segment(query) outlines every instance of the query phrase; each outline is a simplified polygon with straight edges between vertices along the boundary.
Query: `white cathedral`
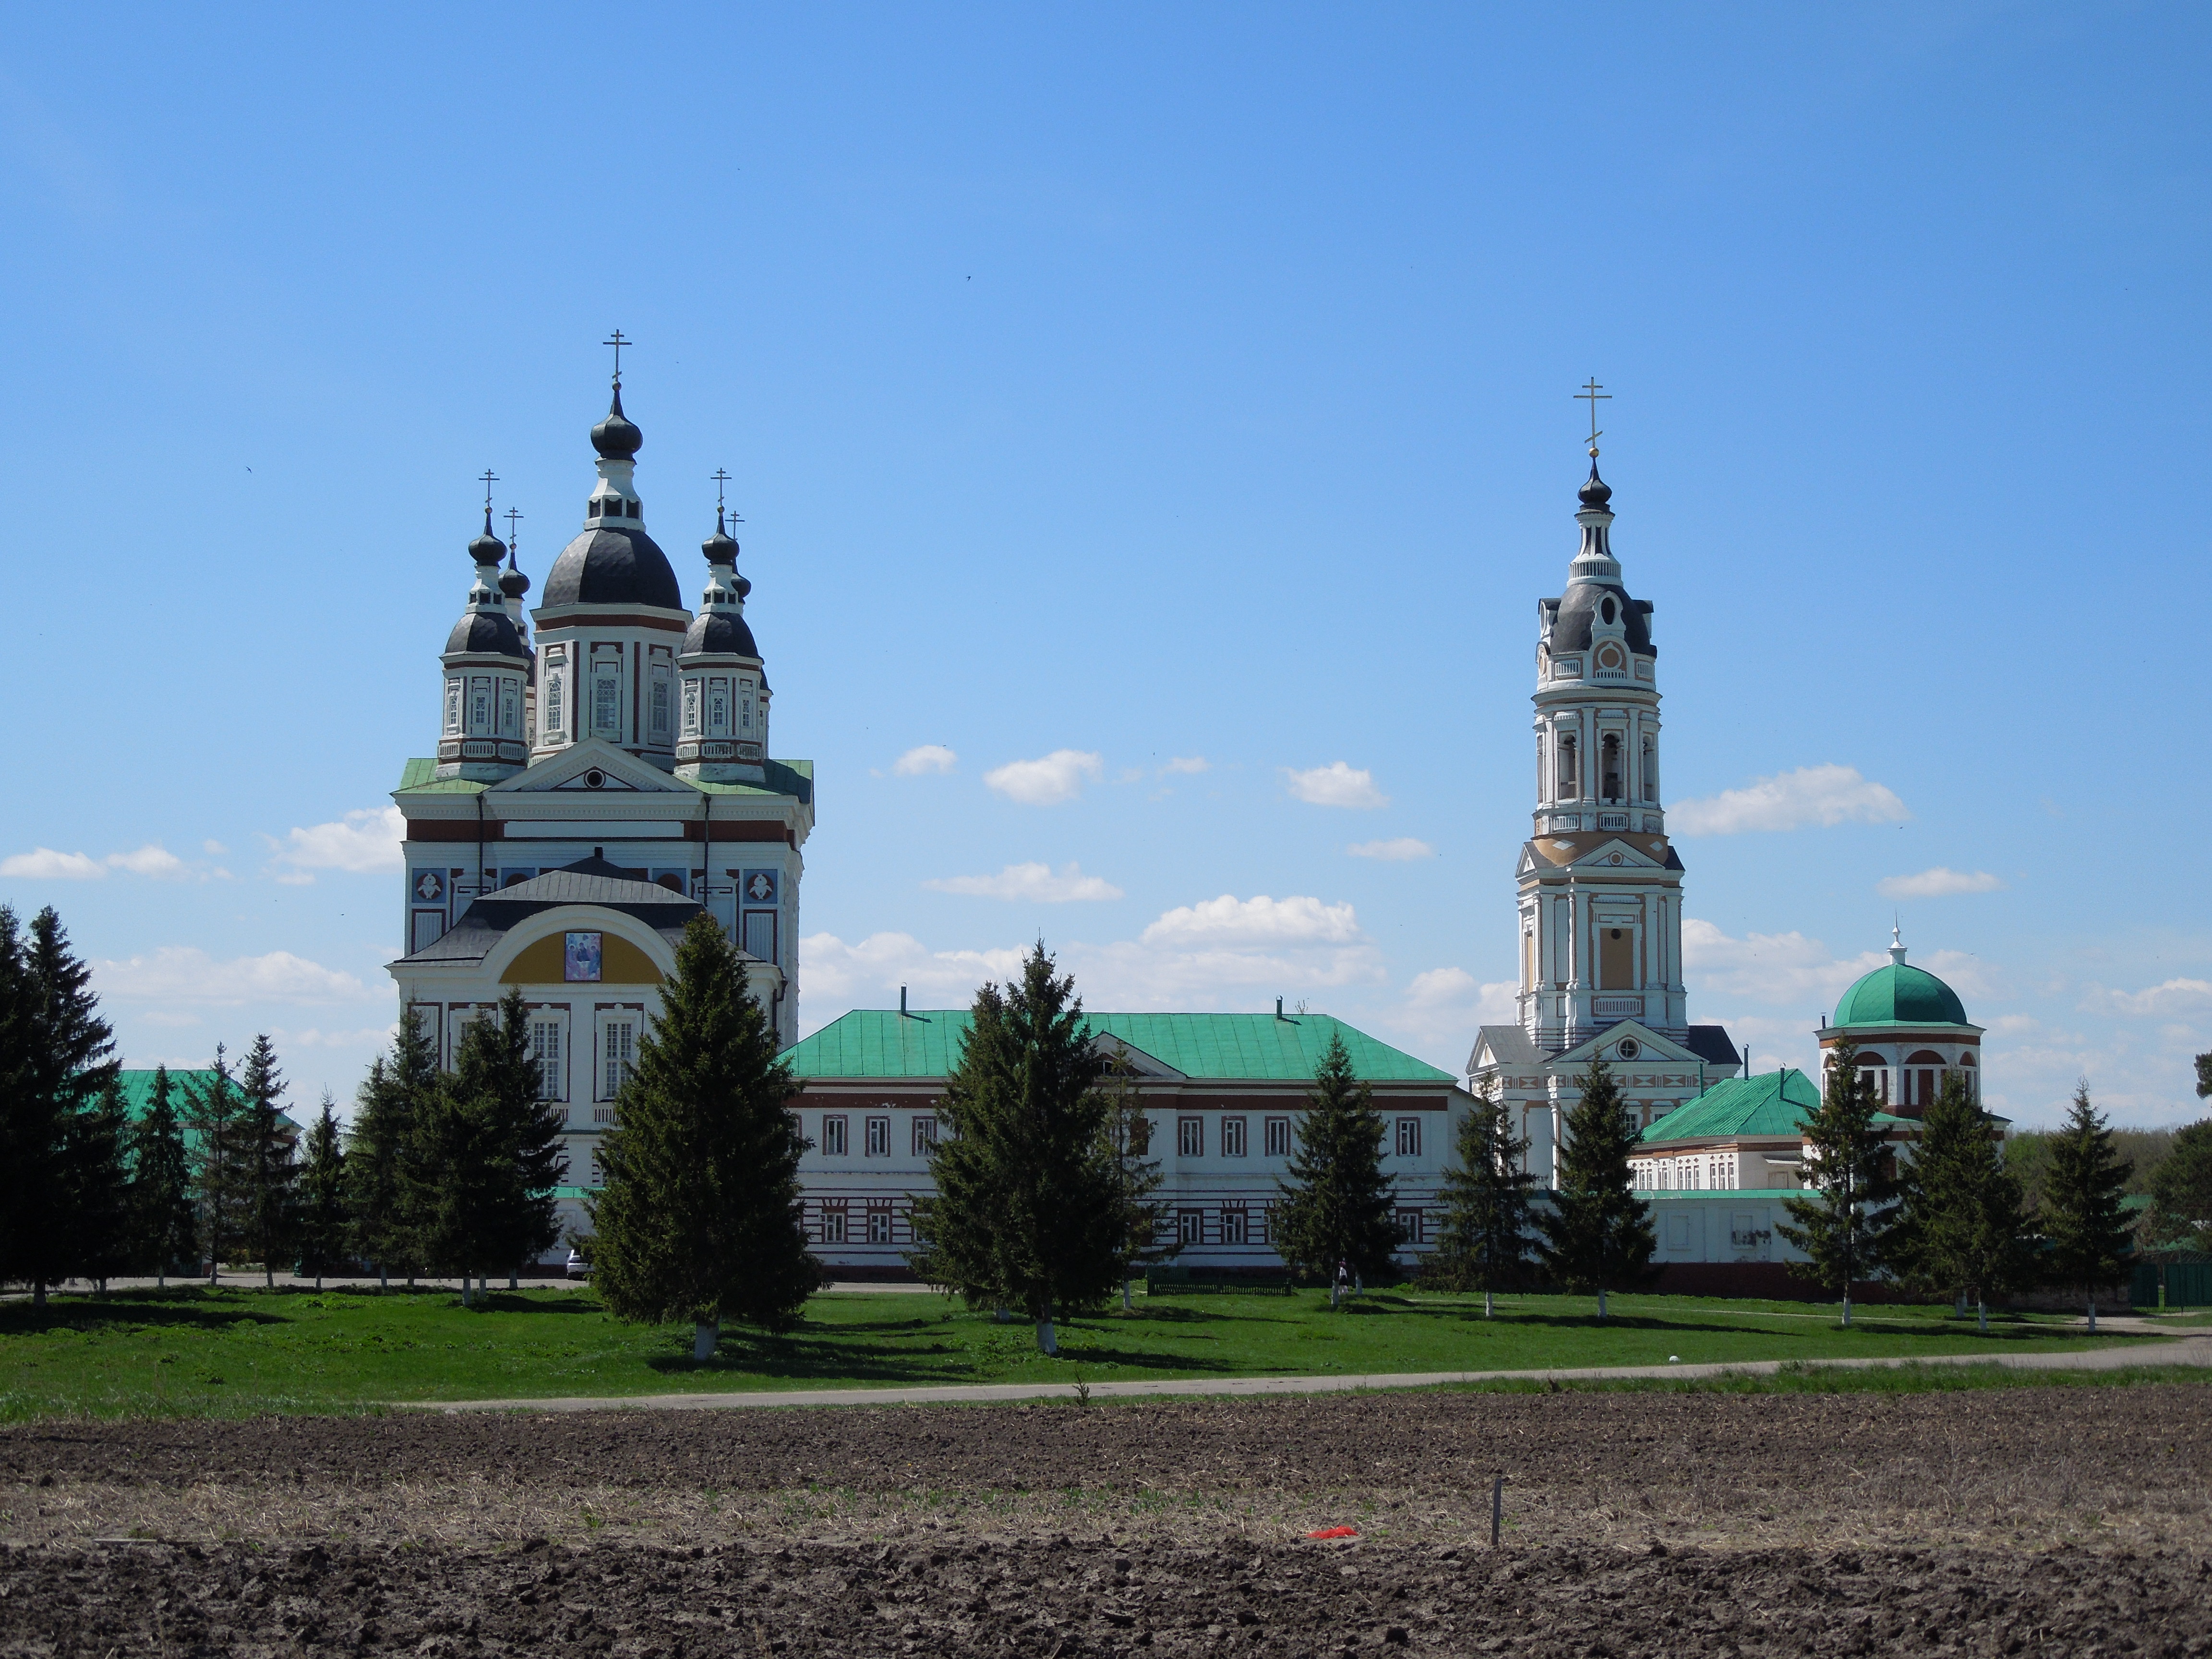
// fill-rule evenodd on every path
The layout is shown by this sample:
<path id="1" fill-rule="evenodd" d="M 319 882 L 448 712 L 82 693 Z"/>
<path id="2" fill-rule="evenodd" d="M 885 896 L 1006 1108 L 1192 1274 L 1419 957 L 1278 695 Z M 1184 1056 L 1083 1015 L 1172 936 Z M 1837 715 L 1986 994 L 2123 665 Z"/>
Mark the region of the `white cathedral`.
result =
<path id="1" fill-rule="evenodd" d="M 816 810 L 812 763 L 770 755 L 770 684 L 744 610 L 750 586 L 719 509 L 696 611 L 647 526 L 634 475 L 644 434 L 623 413 L 618 370 L 608 414 L 589 434 L 598 460 L 580 531 L 554 562 L 539 607 L 525 616 L 528 580 L 490 525 L 467 548 L 476 574 L 441 657 L 436 752 L 407 763 L 394 798 L 406 821 L 398 992 L 450 1066 L 463 1024 L 520 988 L 544 1099 L 564 1104 L 569 1182 L 558 1194 L 564 1227 L 582 1231 L 604 1136 L 690 920 L 710 913 L 747 957 L 750 980 L 800 1079 L 807 1227 L 822 1257 L 847 1274 L 903 1275 L 911 1201 L 927 1190 L 939 1099 L 965 1030 L 966 1010 L 854 1010 L 802 1039 L 798 1016 L 799 884 Z M 1384 1149 L 1408 1250 L 1427 1249 L 1458 1120 L 1478 1092 L 1509 1102 L 1540 1181 L 1554 1176 L 1565 1119 L 1595 1058 L 1612 1065 L 1642 1132 L 1634 1178 L 1661 1219 L 1662 1257 L 1682 1288 L 1778 1290 L 1774 1209 L 1759 1192 L 1798 1186 L 1799 1122 L 1818 1091 L 1799 1073 L 1739 1079 L 1741 1061 L 1725 1030 L 1690 1023 L 1681 952 L 1683 865 L 1665 832 L 1653 605 L 1629 596 L 1610 543 L 1613 516 L 1593 443 L 1565 593 L 1538 601 L 1534 823 L 1518 860 L 1518 1019 L 1480 1029 L 1462 1079 L 1323 1014 L 1091 1012 L 1097 1039 L 1127 1066 L 1144 1097 L 1184 1263 L 1237 1272 L 1276 1267 L 1270 1210 L 1316 1062 L 1333 1036 L 1344 1039 L 1390 1125 Z M 1949 1071 L 1978 1086 L 1978 1036 L 1955 994 L 1897 949 L 1843 998 L 1820 1043 L 1856 1043 L 1903 1141 Z"/>

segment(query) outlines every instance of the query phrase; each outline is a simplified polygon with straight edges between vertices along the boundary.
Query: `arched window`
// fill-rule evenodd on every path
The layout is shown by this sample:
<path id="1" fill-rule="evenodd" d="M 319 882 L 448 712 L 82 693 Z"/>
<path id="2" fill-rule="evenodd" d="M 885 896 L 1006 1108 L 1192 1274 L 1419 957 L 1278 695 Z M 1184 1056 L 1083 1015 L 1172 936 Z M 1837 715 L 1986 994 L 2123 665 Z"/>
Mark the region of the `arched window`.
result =
<path id="1" fill-rule="evenodd" d="M 1558 765 L 1559 799 L 1571 801 L 1577 799 L 1579 793 L 1577 739 L 1571 734 L 1562 734 L 1558 740 Z"/>
<path id="2" fill-rule="evenodd" d="M 1625 793 L 1621 772 L 1621 741 L 1619 734 L 1607 732 L 1601 738 L 1601 769 L 1602 799 L 1608 803 L 1617 803 L 1623 799 Z"/>
<path id="3" fill-rule="evenodd" d="M 1905 1061 L 1906 1071 L 1905 1103 L 1923 1110 L 1934 1103 L 1946 1065 L 1943 1056 L 1934 1051 L 1923 1049 L 1911 1053 Z"/>
<path id="4" fill-rule="evenodd" d="M 1646 804 L 1656 805 L 1659 799 L 1658 768 L 1656 738 L 1648 735 L 1643 738 L 1641 757 L 1641 799 Z"/>

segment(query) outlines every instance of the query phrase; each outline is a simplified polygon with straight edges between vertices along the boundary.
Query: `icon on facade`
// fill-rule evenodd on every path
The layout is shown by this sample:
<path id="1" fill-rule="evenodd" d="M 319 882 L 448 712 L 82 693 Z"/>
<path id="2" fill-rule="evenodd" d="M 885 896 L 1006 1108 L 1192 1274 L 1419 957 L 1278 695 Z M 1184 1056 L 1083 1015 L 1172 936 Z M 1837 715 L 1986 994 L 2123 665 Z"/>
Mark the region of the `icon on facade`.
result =
<path id="1" fill-rule="evenodd" d="M 565 934 L 564 980 L 568 982 L 599 982 L 602 980 L 603 935 L 600 932 L 570 932 Z"/>
<path id="2" fill-rule="evenodd" d="M 426 870 L 421 872 L 416 883 L 415 889 L 418 901 L 428 903 L 442 902 L 445 894 L 444 878 L 437 872 Z"/>
<path id="3" fill-rule="evenodd" d="M 749 870 L 743 873 L 743 890 L 746 902 L 750 904 L 774 904 L 777 895 L 777 872 L 771 870 Z"/>

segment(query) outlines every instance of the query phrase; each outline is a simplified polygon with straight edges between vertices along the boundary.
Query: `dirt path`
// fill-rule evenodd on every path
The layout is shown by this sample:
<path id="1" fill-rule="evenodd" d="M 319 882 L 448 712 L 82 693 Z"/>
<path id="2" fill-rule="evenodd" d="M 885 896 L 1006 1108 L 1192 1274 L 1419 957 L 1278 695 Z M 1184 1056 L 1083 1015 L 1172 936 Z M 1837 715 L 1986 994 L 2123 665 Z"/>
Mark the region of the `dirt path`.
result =
<path id="1" fill-rule="evenodd" d="M 2118 1652 L 2203 1654 L 2212 1640 L 2212 1384 L 1878 1395 L 1336 1395 L 989 1409 L 912 1407 L 759 1413 L 532 1413 L 38 1425 L 0 1431 L 0 1656 L 64 1654 L 944 1654 L 1331 1653 L 1375 1647 L 1440 1654 Z M 1504 1546 L 1488 1547 L 1489 1492 L 1506 1477 Z M 1327 1524 L 1359 1529 L 1346 1546 L 1303 1539 Z"/>

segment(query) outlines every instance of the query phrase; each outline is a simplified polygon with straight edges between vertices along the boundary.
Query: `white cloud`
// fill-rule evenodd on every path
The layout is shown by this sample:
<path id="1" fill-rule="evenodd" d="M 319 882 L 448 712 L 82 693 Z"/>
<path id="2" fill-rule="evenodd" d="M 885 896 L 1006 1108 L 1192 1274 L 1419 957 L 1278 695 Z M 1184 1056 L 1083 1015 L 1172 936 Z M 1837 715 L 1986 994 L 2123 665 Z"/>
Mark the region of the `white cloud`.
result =
<path id="1" fill-rule="evenodd" d="M 810 1012 L 826 1003 L 836 1012 L 859 1006 L 896 1006 L 898 988 L 902 985 L 921 994 L 917 1006 L 966 1006 L 984 981 L 1004 981 L 1018 973 L 1025 951 L 1018 946 L 983 951 L 932 951 L 910 934 L 884 931 L 851 945 L 826 932 L 800 940 L 805 992 L 811 1000 Z"/>
<path id="2" fill-rule="evenodd" d="M 29 853 L 11 855 L 0 861 L 0 877 L 34 879 L 84 879 L 101 878 L 107 873 L 106 866 L 84 854 L 60 852 L 40 846 Z"/>
<path id="3" fill-rule="evenodd" d="M 1049 805 L 1077 798 L 1085 778 L 1097 781 L 1103 775 L 1103 760 L 1100 753 L 1063 749 L 1039 759 L 1015 761 L 986 773 L 983 780 L 988 787 L 1024 805 Z"/>
<path id="4" fill-rule="evenodd" d="M 2093 986 L 2084 996 L 2083 1007 L 2097 1012 L 2140 1017 L 2155 1017 L 2212 1012 L 2212 982 L 2201 979 L 2173 978 L 2142 991 L 2130 993 Z"/>
<path id="5" fill-rule="evenodd" d="M 1985 872 L 1966 872 L 1940 866 L 1912 875 L 1885 878 L 1877 884 L 1877 890 L 1882 896 L 1899 899 L 1933 897 L 2002 890 L 2005 884 L 1997 876 Z"/>
<path id="6" fill-rule="evenodd" d="M 1431 844 L 1414 837 L 1399 837 L 1348 845 L 1345 850 L 1350 856 L 1386 861 L 1409 861 L 1433 857 L 1435 850 Z"/>
<path id="7" fill-rule="evenodd" d="M 343 820 L 291 830 L 276 853 L 276 861 L 295 873 L 278 877 L 295 884 L 313 878 L 296 872 L 328 869 L 356 873 L 381 873 L 398 871 L 403 866 L 402 845 L 406 830 L 404 815 L 397 805 L 349 811 Z"/>
<path id="8" fill-rule="evenodd" d="M 308 1006 L 362 1001 L 388 994 L 388 988 L 372 989 L 353 974 L 331 969 L 283 951 L 219 962 L 198 947 L 171 946 L 123 960 L 96 960 L 93 964 L 94 984 L 101 996 L 122 1000 L 191 1005 L 237 1006 L 249 1001 Z"/>
<path id="9" fill-rule="evenodd" d="M 1517 985 L 1512 981 L 1483 982 L 1456 966 L 1429 969 L 1413 976 L 1398 1007 L 1382 1015 L 1381 1023 L 1426 1048 L 1454 1053 L 1454 1066 L 1472 1046 L 1479 1025 L 1515 1022 Z"/>
<path id="10" fill-rule="evenodd" d="M 222 856 L 227 854 L 228 849 L 224 844 L 210 837 L 203 842 L 203 851 L 210 856 Z"/>
<path id="11" fill-rule="evenodd" d="M 931 878 L 921 884 L 927 890 L 960 895 L 1047 902 L 1115 900 L 1123 896 L 1122 890 L 1100 878 L 1083 875 L 1077 863 L 1070 862 L 1056 873 L 1044 861 L 1008 865 L 994 875 Z"/>
<path id="12" fill-rule="evenodd" d="M 1179 757 L 1172 758 L 1161 768 L 1161 775 L 1195 775 L 1204 773 L 1211 769 L 1211 763 L 1202 757 Z"/>
<path id="13" fill-rule="evenodd" d="M 169 878 L 189 874 L 188 867 L 183 861 L 156 843 L 149 843 L 131 853 L 110 854 L 106 861 L 112 866 L 144 876 Z"/>
<path id="14" fill-rule="evenodd" d="M 1701 919 L 1684 917 L 1681 949 L 1693 996 L 1709 994 L 1805 1008 L 1808 1021 L 1832 1009 L 1834 999 L 1855 980 L 1889 961 L 1886 950 L 1871 950 L 1847 958 L 1838 958 L 1823 942 L 1795 931 L 1774 934 L 1749 933 L 1737 939 Z M 1917 957 L 1915 963 L 1942 979 L 1966 999 L 1994 995 L 1994 988 L 1978 959 L 1965 953 L 1938 950 Z"/>
<path id="15" fill-rule="evenodd" d="M 1318 805 L 1360 809 L 1375 809 L 1388 805 L 1389 799 L 1375 789 L 1370 770 L 1352 769 L 1341 760 L 1325 767 L 1301 770 L 1283 767 L 1288 789 L 1296 799 Z"/>
<path id="16" fill-rule="evenodd" d="M 272 1031 L 272 1040 L 281 1051 L 313 1048 L 355 1049 L 363 1048 L 383 1048 L 395 1037 L 398 1026 L 394 1023 L 349 1030 L 324 1030 L 314 1027 L 295 1030 L 280 1028 Z"/>
<path id="17" fill-rule="evenodd" d="M 908 750 L 899 757 L 892 769 L 896 775 L 907 776 L 948 773 L 953 770 L 958 757 L 951 748 L 938 744 L 923 744 Z"/>
<path id="18" fill-rule="evenodd" d="M 1363 938 L 1351 903 L 1327 905 L 1316 897 L 1298 896 L 1276 900 L 1264 894 L 1244 901 L 1226 893 L 1216 898 L 1165 912 L 1143 932 L 1142 943 L 1185 947 L 1231 945 L 1345 945 Z"/>
<path id="19" fill-rule="evenodd" d="M 1711 799 L 1678 803 L 1666 811 L 1668 830 L 1684 836 L 1724 835 L 1766 830 L 1788 830 L 1810 826 L 1832 826 L 1844 823 L 1898 823 L 1911 817 L 1900 799 L 1885 786 L 1866 780 L 1856 769 L 1832 763 L 1803 768 L 1762 779 L 1746 788 L 1728 791 Z"/>

